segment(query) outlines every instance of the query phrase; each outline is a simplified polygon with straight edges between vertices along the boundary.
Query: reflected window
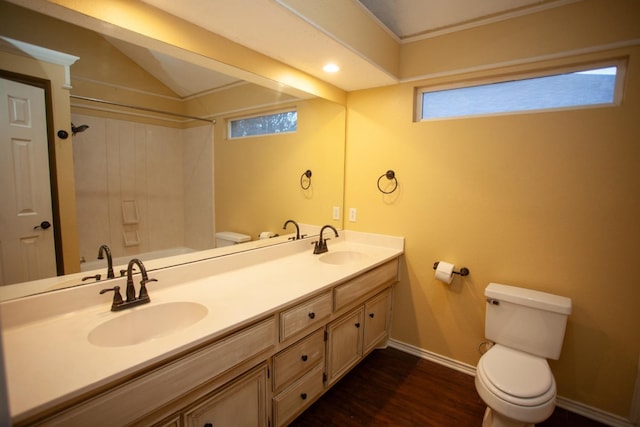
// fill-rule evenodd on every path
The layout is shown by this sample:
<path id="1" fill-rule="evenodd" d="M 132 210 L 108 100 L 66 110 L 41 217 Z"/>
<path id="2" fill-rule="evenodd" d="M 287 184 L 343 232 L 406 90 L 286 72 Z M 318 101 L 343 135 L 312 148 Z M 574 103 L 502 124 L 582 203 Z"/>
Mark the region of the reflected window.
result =
<path id="1" fill-rule="evenodd" d="M 297 129 L 297 111 L 291 110 L 271 114 L 247 117 L 233 119 L 229 120 L 229 138 L 240 138 L 254 136 L 295 132 Z"/>
<path id="2" fill-rule="evenodd" d="M 523 78 L 462 87 L 444 88 L 440 90 L 425 88 L 418 91 L 418 120 L 435 119 L 522 112 L 610 105 L 619 103 L 619 95 L 622 91 L 616 88 L 621 84 L 622 62 L 605 66 L 590 67 L 564 72 L 552 71 L 544 75 L 531 78 Z"/>

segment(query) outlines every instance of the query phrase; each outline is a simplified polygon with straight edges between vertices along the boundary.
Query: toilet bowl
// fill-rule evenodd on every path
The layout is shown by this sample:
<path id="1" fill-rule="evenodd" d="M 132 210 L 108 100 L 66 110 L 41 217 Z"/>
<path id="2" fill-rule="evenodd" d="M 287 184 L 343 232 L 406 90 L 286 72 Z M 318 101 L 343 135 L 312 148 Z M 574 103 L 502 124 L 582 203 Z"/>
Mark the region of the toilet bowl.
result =
<path id="1" fill-rule="evenodd" d="M 498 345 L 495 345 L 481 357 L 477 367 L 475 380 L 476 390 L 487 406 L 483 427 L 512 427 L 529 426 L 543 421 L 551 415 L 555 407 L 556 389 L 555 381 L 546 359 Z"/>
<path id="2" fill-rule="evenodd" d="M 531 426 L 546 419 L 554 412 L 556 397 L 556 383 L 546 359 L 559 359 L 568 316 L 571 312 L 572 304 L 569 298 L 528 289 L 492 283 L 485 290 L 486 301 L 485 336 L 495 343 L 479 360 L 476 371 L 475 384 L 478 394 L 487 405 L 482 427 L 520 427 Z"/>

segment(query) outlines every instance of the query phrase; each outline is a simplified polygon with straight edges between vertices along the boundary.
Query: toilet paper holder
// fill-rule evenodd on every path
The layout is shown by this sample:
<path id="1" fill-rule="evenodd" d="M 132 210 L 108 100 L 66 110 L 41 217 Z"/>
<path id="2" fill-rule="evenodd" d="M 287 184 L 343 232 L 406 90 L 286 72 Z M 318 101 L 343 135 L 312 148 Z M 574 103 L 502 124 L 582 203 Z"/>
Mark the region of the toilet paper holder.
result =
<path id="1" fill-rule="evenodd" d="M 459 271 L 452 271 L 453 274 L 456 274 L 462 276 L 468 276 L 470 272 L 468 268 L 464 267 L 463 267 L 459 269 L 461 270 Z M 436 270 L 439 264 L 439 262 L 435 262 L 433 265 L 433 269 Z"/>

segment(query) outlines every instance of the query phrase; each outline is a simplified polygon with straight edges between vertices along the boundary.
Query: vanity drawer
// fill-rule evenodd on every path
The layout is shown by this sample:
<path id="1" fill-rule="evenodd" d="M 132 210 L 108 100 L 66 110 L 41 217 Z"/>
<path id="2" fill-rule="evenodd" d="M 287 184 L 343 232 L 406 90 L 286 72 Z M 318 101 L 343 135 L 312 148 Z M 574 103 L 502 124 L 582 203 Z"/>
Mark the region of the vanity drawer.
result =
<path id="1" fill-rule="evenodd" d="M 301 341 L 291 346 L 274 357 L 274 364 L 273 368 L 274 376 L 274 391 L 277 391 L 291 381 L 299 377 L 305 372 L 312 368 L 315 364 L 324 360 L 324 329 L 320 329 Z"/>
<path id="2" fill-rule="evenodd" d="M 323 294 L 299 304 L 290 309 L 285 311 L 280 314 L 280 340 L 283 341 L 306 329 L 316 325 L 320 325 L 323 319 L 329 316 L 332 312 L 332 298 L 331 291 L 328 291 Z"/>
<path id="3" fill-rule="evenodd" d="M 335 309 L 336 311 L 348 305 L 357 301 L 370 292 L 381 286 L 394 283 L 397 279 L 398 269 L 398 260 L 394 259 L 347 282 L 335 288 Z"/>
<path id="4" fill-rule="evenodd" d="M 243 329 L 204 348 L 132 380 L 105 393 L 69 409 L 58 415 L 46 420 L 45 425 L 85 425 L 100 426 L 127 425 L 143 416 L 182 396 L 189 391 L 245 361 L 269 349 L 275 344 L 276 334 L 275 317 L 268 319 Z M 136 402 L 128 406 L 122 402 Z"/>
<path id="5" fill-rule="evenodd" d="M 278 426 L 285 425 L 312 403 L 323 391 L 324 387 L 323 378 L 323 365 L 319 365 L 315 368 L 273 399 L 273 405 L 275 425 Z"/>

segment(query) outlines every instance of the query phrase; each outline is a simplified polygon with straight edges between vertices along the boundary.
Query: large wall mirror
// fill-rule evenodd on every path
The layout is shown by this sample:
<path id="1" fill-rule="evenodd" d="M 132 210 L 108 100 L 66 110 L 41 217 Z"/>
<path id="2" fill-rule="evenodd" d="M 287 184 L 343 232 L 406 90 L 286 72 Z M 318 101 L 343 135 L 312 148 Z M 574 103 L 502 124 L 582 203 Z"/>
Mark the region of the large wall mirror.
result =
<path id="1" fill-rule="evenodd" d="M 96 281 L 86 277 L 98 271 L 106 279 L 106 261 L 96 261 L 100 245 L 107 244 L 117 265 L 139 256 L 152 269 L 271 244 L 287 244 L 286 236 L 264 239 L 259 236 L 293 233 L 293 227 L 283 231 L 284 222 L 290 218 L 311 230 L 328 223 L 340 228 L 342 221 L 333 217 L 334 206 L 342 212 L 344 170 L 345 106 L 280 84 L 260 84 L 259 80 L 247 81 L 247 72 L 227 66 L 215 71 L 198 55 L 172 47 L 173 55 L 150 48 L 151 43 L 136 43 L 114 36 L 113 26 L 104 24 L 111 31 L 100 33 L 2 1 L 2 29 L 0 35 L 79 57 L 70 68 L 70 99 L 66 118 L 74 125 L 66 142 L 71 152 L 73 174 L 58 169 L 59 185 L 73 187 L 74 214 L 63 217 L 64 276 L 54 282 L 43 280 L 4 284 L 0 289 L 0 300 Z M 228 119 L 295 110 L 298 120 L 296 132 L 233 139 L 228 136 Z M 215 232 L 229 231 L 250 236 L 251 243 L 216 249 Z M 300 186 L 303 172 L 312 171 L 310 186 Z M 52 204 L 65 207 L 63 189 Z M 69 183 L 62 184 L 66 172 Z"/>

